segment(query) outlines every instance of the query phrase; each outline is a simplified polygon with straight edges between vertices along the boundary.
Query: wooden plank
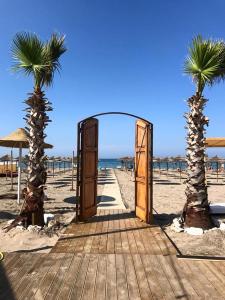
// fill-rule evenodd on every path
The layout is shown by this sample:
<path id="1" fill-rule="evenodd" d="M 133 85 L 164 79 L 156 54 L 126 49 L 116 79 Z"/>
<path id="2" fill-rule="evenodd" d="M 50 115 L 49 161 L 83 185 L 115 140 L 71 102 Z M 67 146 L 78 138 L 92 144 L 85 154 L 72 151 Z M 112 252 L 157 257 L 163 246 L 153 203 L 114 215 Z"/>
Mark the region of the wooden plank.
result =
<path id="1" fill-rule="evenodd" d="M 132 254 L 133 261 L 135 269 L 136 275 L 138 282 L 139 289 L 141 297 L 141 299 L 145 300 L 153 299 L 153 296 L 150 289 L 146 275 L 145 270 L 142 264 L 141 258 L 139 254 Z"/>
<path id="2" fill-rule="evenodd" d="M 192 276 L 191 282 L 193 286 L 194 285 L 196 281 L 195 289 L 203 298 L 204 299 L 210 299 L 210 298 L 214 293 L 215 290 L 211 288 L 210 284 L 207 281 L 199 269 L 196 265 L 196 261 L 191 261 L 183 260 L 184 264 L 190 269 L 190 273 Z M 197 290 L 198 287 L 198 292 Z"/>
<path id="3" fill-rule="evenodd" d="M 15 279 L 11 279 L 11 282 L 13 282 L 13 288 L 14 294 L 17 299 L 19 299 L 24 292 L 27 288 L 27 287 L 31 285 L 31 281 L 32 281 L 30 274 L 40 266 L 43 261 L 43 259 L 45 255 L 43 254 L 37 254 L 30 256 L 28 253 L 24 259 L 25 261 L 29 261 L 29 264 L 24 263 L 23 270 L 21 273 L 17 274 L 17 278 L 14 280 Z M 8 298 L 6 297 L 5 297 L 6 299 Z"/>
<path id="4" fill-rule="evenodd" d="M 87 270 L 88 270 L 90 255 L 92 254 L 84 254 L 83 260 L 79 270 L 79 272 L 77 275 L 77 279 L 73 287 L 73 289 L 70 296 L 70 299 L 80 299 L 82 295 L 83 291 L 83 289 L 87 275 Z"/>
<path id="5" fill-rule="evenodd" d="M 204 273 L 208 280 L 211 284 L 216 290 L 218 293 L 218 297 L 220 297 L 225 298 L 225 292 L 224 287 L 225 286 L 221 285 L 221 281 L 219 279 L 215 274 L 215 273 L 211 271 L 211 270 L 208 266 L 208 264 L 204 261 L 199 261 L 198 265 L 202 266 L 201 267 L 201 269 Z"/>
<path id="6" fill-rule="evenodd" d="M 160 284 L 159 280 L 154 271 L 154 269 L 149 258 L 150 255 L 142 254 L 141 256 L 142 264 L 145 269 L 146 277 L 148 281 L 149 286 L 152 294 L 152 297 L 155 299 L 165 299 L 163 294 L 162 289 L 160 286 Z"/>
<path id="7" fill-rule="evenodd" d="M 161 229 L 160 229 L 156 227 L 153 227 L 148 230 L 151 232 L 153 238 L 158 246 L 158 247 L 160 250 L 162 255 L 169 255 L 170 253 L 170 252 L 165 241 L 162 240 L 161 236 L 162 232 L 161 234 Z"/>
<path id="8" fill-rule="evenodd" d="M 195 265 L 196 269 L 198 268 L 203 278 L 201 279 L 199 277 L 200 277 L 198 273 L 198 276 L 199 280 L 202 280 L 203 283 L 204 281 L 204 284 L 208 291 L 212 295 L 218 298 L 222 298 L 220 297 L 224 295 L 223 289 L 222 292 L 220 288 L 216 283 L 214 279 L 216 279 L 215 278 L 211 272 L 204 264 L 202 261 L 196 261 L 192 264 Z M 222 294 L 219 293 L 221 292 Z"/>
<path id="9" fill-rule="evenodd" d="M 22 293 L 22 290 L 21 292 L 18 299 L 27 299 L 25 300 L 33 299 L 34 296 L 43 278 L 51 267 L 52 267 L 52 259 L 49 259 L 49 257 L 55 258 L 53 257 L 56 255 L 52 254 L 44 254 L 42 262 L 41 261 L 39 265 L 33 267 L 26 275 L 28 279 L 28 281 L 27 285 L 24 289 Z"/>
<path id="10" fill-rule="evenodd" d="M 73 228 L 71 228 L 71 233 L 74 235 L 69 237 L 70 241 L 70 243 L 68 246 L 68 248 L 63 252 L 77 253 L 82 252 L 84 243 L 83 238 L 83 233 L 85 232 L 87 223 L 82 222 L 82 223 L 73 224 Z"/>
<path id="11" fill-rule="evenodd" d="M 204 262 L 214 275 L 217 279 L 218 281 L 224 285 L 225 283 L 225 277 L 223 273 L 222 273 L 218 267 L 219 266 L 221 266 L 223 270 L 225 267 L 225 263 L 223 262 L 218 262 L 214 263 L 213 261 L 213 263 L 210 261 L 206 261 Z"/>
<path id="12" fill-rule="evenodd" d="M 165 255 L 173 254 L 177 254 L 177 252 L 175 248 L 163 232 L 161 228 L 159 227 L 155 227 L 151 228 L 152 233 L 154 233 L 155 238 L 159 245 L 162 251 L 162 254 Z"/>
<path id="13" fill-rule="evenodd" d="M 83 251 L 85 253 L 90 253 L 91 251 L 93 240 L 94 239 L 93 235 L 94 235 L 96 231 L 97 223 L 93 221 L 89 223 L 89 235 L 84 246 Z"/>
<path id="14" fill-rule="evenodd" d="M 114 214 L 116 217 L 114 221 L 113 222 L 114 231 L 116 231 L 114 235 L 115 235 L 115 253 L 122 253 L 122 245 L 121 241 L 120 224 L 119 219 L 120 215 L 120 211 L 118 210 L 114 210 Z"/>
<path id="15" fill-rule="evenodd" d="M 154 255 L 161 254 L 161 251 L 159 251 L 159 248 L 155 240 L 150 231 L 151 227 L 143 222 L 136 218 L 135 220 L 136 228 L 140 228 L 138 230 L 140 240 L 142 243 L 144 247 L 144 254 L 148 254 L 151 255 L 156 254 Z M 142 252 L 143 254 L 143 251 Z"/>
<path id="16" fill-rule="evenodd" d="M 103 220 L 99 221 L 97 223 L 95 235 L 92 241 L 91 253 L 98 253 L 99 251 L 101 235 L 103 224 Z M 99 217 L 102 218 L 104 214 L 104 212 L 105 211 L 101 210 L 99 212 Z"/>
<path id="17" fill-rule="evenodd" d="M 177 298 L 182 298 L 180 299 L 187 297 L 187 292 L 184 285 L 183 284 L 181 277 L 182 276 L 181 272 L 179 272 L 177 268 L 174 264 L 170 256 L 164 256 L 160 255 L 156 257 L 160 260 L 162 268 L 163 268 L 166 275 L 170 283 L 174 293 L 176 299 Z"/>
<path id="18" fill-rule="evenodd" d="M 80 236 L 77 240 L 76 243 L 75 252 L 78 253 L 82 253 L 84 252 L 84 248 L 86 243 L 89 238 L 89 237 L 90 223 L 83 223 L 83 230 L 81 232 Z"/>
<path id="19" fill-rule="evenodd" d="M 165 298 L 168 299 L 175 299 L 175 295 L 174 295 L 172 287 L 165 273 L 161 263 L 159 259 L 158 260 L 159 255 L 149 255 L 148 258 L 149 259 L 155 274 L 158 279 L 163 292 Z"/>
<path id="20" fill-rule="evenodd" d="M 189 268 L 184 264 L 182 260 L 178 260 L 175 256 L 171 256 L 172 259 L 176 265 L 182 272 L 183 274 L 182 281 L 185 287 L 186 291 L 188 291 L 188 297 L 193 298 L 201 299 L 201 292 L 199 292 L 199 288 L 197 280 L 196 282 L 194 277 L 193 279 L 193 274 L 191 273 Z"/>
<path id="21" fill-rule="evenodd" d="M 9 252 L 11 253 L 4 253 L 4 259 L 0 262 L 2 267 L 5 268 L 7 267 L 8 269 L 8 266 L 17 260 L 18 253 L 14 252 Z"/>
<path id="22" fill-rule="evenodd" d="M 83 288 L 82 299 L 94 299 L 93 296 L 94 296 L 95 288 L 96 277 L 98 262 L 98 257 L 99 256 L 91 254 L 90 257 L 89 264 L 87 272 L 86 280 Z"/>
<path id="23" fill-rule="evenodd" d="M 11 272 L 7 272 L 7 276 L 10 283 L 12 289 L 14 293 L 16 292 L 19 284 L 20 284 L 21 280 L 26 273 L 35 263 L 39 258 L 41 256 L 32 254 L 26 254 L 26 258 L 24 253 L 23 255 L 22 253 L 20 260 L 18 260 L 17 264 L 14 265 L 14 267 Z M 7 299 L 8 297 L 8 293 L 12 293 L 9 290 L 4 293 L 1 293 L 3 299 Z"/>
<path id="24" fill-rule="evenodd" d="M 0 295 L 2 295 L 1 299 L 8 299 L 3 296 L 6 295 L 9 299 L 13 296 L 13 292 L 12 287 L 10 281 L 8 277 L 10 273 L 13 273 L 14 267 L 19 262 L 17 261 L 21 259 L 21 255 L 17 253 L 15 254 L 9 256 L 11 256 L 9 260 L 8 258 L 6 262 L 2 261 L 0 263 Z"/>
<path id="25" fill-rule="evenodd" d="M 42 279 L 36 291 L 35 292 L 34 299 L 44 299 L 59 269 L 65 255 L 65 254 L 60 253 L 58 254 L 50 255 L 49 254 L 48 259 L 51 264 L 51 267 Z"/>
<path id="26" fill-rule="evenodd" d="M 69 253 L 64 256 L 57 272 L 54 278 L 46 295 L 46 299 L 51 300 L 55 300 L 59 292 L 64 278 L 66 274 L 67 273 L 73 258 L 74 254 L 71 254 Z"/>
<path id="27" fill-rule="evenodd" d="M 126 233 L 127 233 L 127 237 L 129 245 L 129 252 L 135 254 L 133 253 L 138 253 L 138 249 L 136 243 L 135 237 L 132 228 L 133 230 L 133 223 L 130 218 L 126 218 L 124 222 L 125 222 L 126 229 L 128 229 Z"/>
<path id="28" fill-rule="evenodd" d="M 116 271 L 117 289 L 117 299 L 120 300 L 120 299 L 123 300 L 129 299 L 128 290 L 127 279 L 126 270 L 124 262 L 123 254 L 116 254 Z"/>
<path id="29" fill-rule="evenodd" d="M 99 245 L 99 253 L 103 253 L 101 254 L 107 253 L 107 242 L 108 236 L 107 234 L 109 221 L 108 220 L 108 214 L 107 210 L 104 210 L 104 216 L 102 229 L 102 233 L 103 233 L 100 238 Z"/>
<path id="30" fill-rule="evenodd" d="M 113 229 L 113 215 L 112 211 L 109 211 L 108 215 L 109 215 L 108 233 L 107 246 L 107 253 L 115 253 L 115 247 L 114 234 L 112 233 Z"/>
<path id="31" fill-rule="evenodd" d="M 52 250 L 51 253 L 56 253 L 54 252 L 60 253 L 58 252 L 65 253 L 75 253 L 76 251 L 77 240 L 80 235 L 82 234 L 83 228 L 83 224 L 81 223 L 72 223 L 66 230 L 64 234 L 62 239 L 57 242 L 55 246 Z M 62 243 L 59 245 L 58 247 L 58 243 Z M 68 235 L 68 240 L 67 238 Z"/>
<path id="32" fill-rule="evenodd" d="M 128 229 L 127 218 L 125 214 L 127 213 L 125 212 L 124 212 L 121 219 L 119 220 L 121 231 L 121 241 L 122 253 L 130 253 L 130 250 L 128 238 L 128 231 L 125 230 Z"/>
<path id="33" fill-rule="evenodd" d="M 134 227 L 133 234 L 135 239 L 138 252 L 136 253 L 143 254 L 141 253 L 146 253 L 145 247 L 144 245 L 139 231 L 138 228 L 136 221 L 136 218 L 132 218 L 131 220 L 130 218 L 130 221 L 132 225 L 133 229 Z"/>
<path id="34" fill-rule="evenodd" d="M 106 286 L 107 268 L 107 257 L 105 254 L 101 254 L 99 255 L 98 256 L 98 265 L 96 279 L 95 291 L 93 299 L 102 299 L 100 300 L 106 299 Z"/>
<path id="35" fill-rule="evenodd" d="M 126 269 L 127 282 L 129 297 L 132 300 L 140 300 L 141 298 L 138 283 L 134 266 L 132 256 L 129 254 L 124 254 L 124 261 Z"/>
<path id="36" fill-rule="evenodd" d="M 107 269 L 106 294 L 106 298 L 107 300 L 114 299 L 112 300 L 117 299 L 116 281 L 116 269 L 115 258 L 115 254 L 108 254 L 107 257 Z"/>
<path id="37" fill-rule="evenodd" d="M 68 299 L 72 299 L 71 297 L 72 291 L 73 293 L 74 286 L 78 279 L 79 274 L 81 265 L 84 257 L 82 254 L 75 254 L 72 261 L 69 269 L 65 275 L 61 288 L 56 298 L 58 300 Z"/>

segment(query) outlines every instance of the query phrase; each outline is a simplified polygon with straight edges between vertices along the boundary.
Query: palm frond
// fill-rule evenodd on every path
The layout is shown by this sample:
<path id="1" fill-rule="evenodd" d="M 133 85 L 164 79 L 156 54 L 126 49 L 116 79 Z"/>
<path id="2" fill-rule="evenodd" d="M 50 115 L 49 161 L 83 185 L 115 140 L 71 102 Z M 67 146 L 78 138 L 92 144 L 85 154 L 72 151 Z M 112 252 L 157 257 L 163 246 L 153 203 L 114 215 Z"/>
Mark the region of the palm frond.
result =
<path id="1" fill-rule="evenodd" d="M 57 34 L 53 34 L 48 42 L 44 43 L 34 34 L 26 33 L 18 33 L 13 40 L 12 50 L 12 54 L 14 62 L 12 69 L 16 72 L 21 70 L 26 76 L 33 75 L 35 81 L 35 85 L 41 87 L 44 85 L 51 85 L 53 80 L 55 71 L 59 71 L 61 67 L 60 65 L 59 58 L 66 50 L 64 44 L 65 36 L 58 36 Z"/>
<path id="2" fill-rule="evenodd" d="M 47 67 L 44 80 L 44 84 L 49 85 L 51 85 L 53 80 L 55 71 L 61 72 L 60 71 L 61 67 L 59 59 L 62 54 L 66 52 L 66 48 L 64 44 L 65 40 L 65 36 L 58 36 L 56 33 L 52 34 L 51 38 L 46 44 L 44 48 L 44 52 L 47 60 L 49 63 L 48 69 Z"/>
<path id="3" fill-rule="evenodd" d="M 192 76 L 194 80 L 197 84 L 199 92 L 202 92 L 206 84 L 212 85 L 215 80 L 222 78 L 222 62 L 224 54 L 224 49 L 222 46 L 223 43 L 218 41 L 214 42 L 211 40 L 203 40 L 201 36 L 198 36 L 193 39 L 192 44 L 189 48 L 189 55 L 185 61 L 184 72 Z"/>

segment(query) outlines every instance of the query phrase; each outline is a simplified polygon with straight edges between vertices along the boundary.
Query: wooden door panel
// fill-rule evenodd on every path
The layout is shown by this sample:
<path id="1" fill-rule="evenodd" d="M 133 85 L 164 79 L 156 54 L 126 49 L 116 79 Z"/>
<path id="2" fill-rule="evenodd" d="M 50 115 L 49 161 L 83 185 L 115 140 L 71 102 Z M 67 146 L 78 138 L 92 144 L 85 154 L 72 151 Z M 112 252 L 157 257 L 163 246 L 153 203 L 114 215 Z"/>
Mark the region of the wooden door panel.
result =
<path id="1" fill-rule="evenodd" d="M 150 125 L 146 122 L 139 119 L 136 123 L 136 127 L 135 150 L 135 206 L 136 216 L 142 220 L 148 223 L 149 221 L 149 180 L 150 176 L 149 169 L 149 157 L 150 129 Z"/>
<path id="2" fill-rule="evenodd" d="M 91 118 L 82 123 L 81 128 L 81 172 L 80 195 L 80 214 L 79 219 L 84 220 L 95 215 L 97 212 L 97 180 L 98 150 L 98 119 Z"/>

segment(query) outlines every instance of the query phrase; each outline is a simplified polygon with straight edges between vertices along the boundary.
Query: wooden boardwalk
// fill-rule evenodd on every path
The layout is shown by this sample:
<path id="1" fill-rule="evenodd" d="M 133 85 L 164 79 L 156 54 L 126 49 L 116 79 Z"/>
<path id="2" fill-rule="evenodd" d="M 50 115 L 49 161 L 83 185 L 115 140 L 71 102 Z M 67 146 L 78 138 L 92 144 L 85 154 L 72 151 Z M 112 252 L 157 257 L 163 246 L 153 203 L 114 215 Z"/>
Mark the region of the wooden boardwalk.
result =
<path id="1" fill-rule="evenodd" d="M 27 299 L 59 299 L 57 300 L 72 299 L 119 299 L 123 300 L 132 299 L 225 299 L 225 262 L 183 260 L 177 259 L 175 250 L 173 246 L 159 227 L 145 225 L 127 211 L 100 210 L 98 215 L 89 222 L 77 224 L 73 223 L 69 225 L 64 235 L 58 242 L 49 254 L 13 253 L 6 254 L 4 261 L 0 263 L 0 300 Z"/>

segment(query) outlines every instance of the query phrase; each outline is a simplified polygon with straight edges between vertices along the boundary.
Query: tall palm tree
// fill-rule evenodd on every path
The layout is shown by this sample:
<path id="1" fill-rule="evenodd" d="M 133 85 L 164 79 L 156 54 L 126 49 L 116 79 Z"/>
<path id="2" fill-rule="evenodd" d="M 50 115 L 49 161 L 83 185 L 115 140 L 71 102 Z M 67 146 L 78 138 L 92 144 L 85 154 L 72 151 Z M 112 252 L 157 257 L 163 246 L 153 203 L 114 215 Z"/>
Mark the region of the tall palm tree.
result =
<path id="1" fill-rule="evenodd" d="M 223 42 L 214 42 L 211 40 L 203 40 L 201 36 L 198 36 L 193 39 L 192 44 L 189 48 L 189 55 L 186 60 L 184 70 L 187 74 L 191 76 L 196 86 L 196 91 L 194 95 L 187 100 L 190 110 L 185 115 L 187 122 L 187 146 L 186 150 L 187 170 L 187 177 L 185 194 L 187 199 L 183 213 L 185 225 L 189 227 L 198 227 L 206 229 L 211 227 L 212 224 L 209 212 L 209 208 L 205 172 L 205 139 L 204 135 L 205 131 L 205 126 L 208 126 L 208 118 L 204 115 L 203 111 L 207 101 L 203 96 L 203 92 L 206 85 L 212 85 L 224 76 L 224 46 Z"/>
<path id="2" fill-rule="evenodd" d="M 53 82 L 55 72 L 61 69 L 59 58 L 66 50 L 64 43 L 64 36 L 59 36 L 53 33 L 48 42 L 42 42 L 37 35 L 28 33 L 17 33 L 13 41 L 12 52 L 14 62 L 13 69 L 15 72 L 22 71 L 25 75 L 33 77 L 34 83 L 34 89 L 25 102 L 29 106 L 26 109 L 27 113 L 25 119 L 27 123 L 27 129 L 29 133 L 29 153 L 28 172 L 27 187 L 24 194 L 25 198 L 25 204 L 21 213 L 21 216 L 28 226 L 29 224 L 38 225 L 44 225 L 43 210 L 43 206 L 45 197 L 44 190 L 44 186 L 46 182 L 47 175 L 45 165 L 44 140 L 46 136 L 44 129 L 50 121 L 47 112 L 52 110 L 51 103 L 47 100 L 43 91 L 43 87 L 49 87 Z"/>

